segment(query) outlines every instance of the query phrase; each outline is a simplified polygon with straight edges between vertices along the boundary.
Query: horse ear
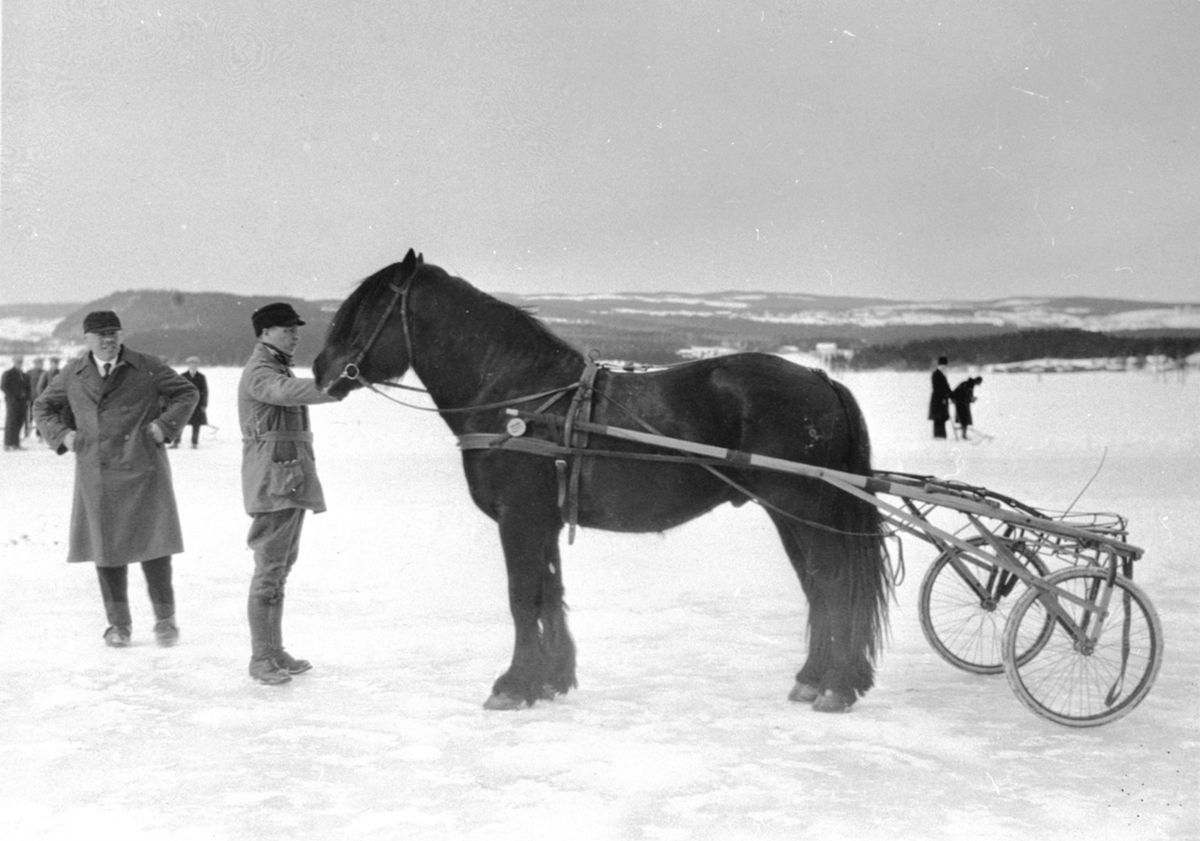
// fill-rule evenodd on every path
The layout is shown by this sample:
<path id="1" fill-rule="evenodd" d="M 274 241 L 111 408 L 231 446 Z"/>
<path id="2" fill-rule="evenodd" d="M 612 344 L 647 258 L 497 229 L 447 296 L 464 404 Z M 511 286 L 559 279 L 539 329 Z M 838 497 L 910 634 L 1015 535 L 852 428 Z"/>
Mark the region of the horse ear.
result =
<path id="1" fill-rule="evenodd" d="M 413 249 L 410 248 L 400 266 L 402 273 L 409 274 L 414 270 L 418 260 L 417 256 Z"/>
<path id="2" fill-rule="evenodd" d="M 418 263 L 422 264 L 423 266 L 424 262 L 423 253 L 418 253 L 417 258 Z"/>

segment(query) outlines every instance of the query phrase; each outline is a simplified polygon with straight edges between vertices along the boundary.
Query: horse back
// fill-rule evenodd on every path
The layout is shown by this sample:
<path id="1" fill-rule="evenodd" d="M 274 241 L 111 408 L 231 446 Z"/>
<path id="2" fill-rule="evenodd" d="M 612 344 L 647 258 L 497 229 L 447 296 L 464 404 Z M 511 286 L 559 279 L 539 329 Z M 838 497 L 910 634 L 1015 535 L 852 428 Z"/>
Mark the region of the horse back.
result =
<path id="1" fill-rule="evenodd" d="M 865 422 L 849 390 L 818 370 L 807 368 L 770 354 L 744 353 L 709 359 L 648 373 L 610 373 L 601 386 L 608 397 L 597 402 L 597 419 L 604 424 L 645 429 L 638 421 L 651 425 L 658 434 L 716 446 L 824 466 L 836 466 L 859 473 L 870 469 Z"/>

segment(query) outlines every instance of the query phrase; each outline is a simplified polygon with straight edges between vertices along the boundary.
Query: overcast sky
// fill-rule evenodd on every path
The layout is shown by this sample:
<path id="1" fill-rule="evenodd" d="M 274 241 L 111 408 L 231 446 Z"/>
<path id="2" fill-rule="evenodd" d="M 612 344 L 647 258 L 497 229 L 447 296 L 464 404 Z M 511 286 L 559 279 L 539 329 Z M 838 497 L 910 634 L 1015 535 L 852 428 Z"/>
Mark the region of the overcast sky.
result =
<path id="1" fill-rule="evenodd" d="M 3 0 L 3 256 L 0 303 L 89 300 L 121 289 L 162 288 L 341 298 L 364 276 L 401 257 L 409 246 L 488 292 L 768 290 L 928 299 L 1075 294 L 1200 303 L 1200 4 L 1192 0 L 953 0 L 830 2 L 462 2 L 249 0 Z"/>

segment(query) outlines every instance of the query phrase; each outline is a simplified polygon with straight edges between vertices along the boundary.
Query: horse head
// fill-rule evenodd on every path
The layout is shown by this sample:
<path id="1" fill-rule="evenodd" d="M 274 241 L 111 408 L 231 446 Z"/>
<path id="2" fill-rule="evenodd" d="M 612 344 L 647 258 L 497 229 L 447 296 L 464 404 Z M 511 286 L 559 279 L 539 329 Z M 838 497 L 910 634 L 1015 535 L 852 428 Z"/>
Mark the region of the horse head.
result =
<path id="1" fill-rule="evenodd" d="M 403 261 L 389 266 L 364 280 L 339 308 L 332 320 L 322 350 L 312 365 L 317 387 L 338 398 L 364 385 L 399 379 L 411 365 L 411 341 L 408 331 L 407 295 L 416 274 L 424 264 L 423 256 L 409 249 Z"/>

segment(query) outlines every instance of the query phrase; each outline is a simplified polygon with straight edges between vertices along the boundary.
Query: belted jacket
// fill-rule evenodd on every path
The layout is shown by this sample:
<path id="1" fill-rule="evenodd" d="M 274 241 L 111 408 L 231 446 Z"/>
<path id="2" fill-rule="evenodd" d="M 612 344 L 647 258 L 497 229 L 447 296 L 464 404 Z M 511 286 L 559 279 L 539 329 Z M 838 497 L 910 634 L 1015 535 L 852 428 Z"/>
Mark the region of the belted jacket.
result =
<path id="1" fill-rule="evenodd" d="M 300 507 L 318 513 L 326 510 L 323 490 L 317 473 L 308 406 L 338 401 L 317 388 L 314 379 L 293 376 L 288 356 L 268 344 L 260 341 L 255 347 L 241 375 L 238 390 L 238 413 L 243 440 L 242 481 L 245 510 L 250 515 Z"/>

